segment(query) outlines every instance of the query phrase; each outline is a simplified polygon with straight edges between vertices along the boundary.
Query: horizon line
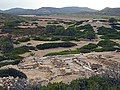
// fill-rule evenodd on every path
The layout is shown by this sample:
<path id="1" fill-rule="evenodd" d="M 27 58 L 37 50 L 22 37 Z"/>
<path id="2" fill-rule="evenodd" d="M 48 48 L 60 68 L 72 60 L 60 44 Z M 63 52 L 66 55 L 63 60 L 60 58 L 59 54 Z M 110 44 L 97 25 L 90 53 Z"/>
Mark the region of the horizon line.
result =
<path id="1" fill-rule="evenodd" d="M 81 8 L 78 6 L 66 6 L 64 7 L 45 7 L 35 8 L 31 8 L 19 7 L 13 7 L 6 9 L 0 9 L 0 10 L 4 11 L 7 10 L 18 8 L 23 9 L 31 9 L 36 10 L 42 8 L 59 8 L 72 7 L 77 7 Z M 102 10 L 106 8 L 120 8 L 120 7 L 104 7 L 103 9 L 99 9 L 100 10 Z M 80 7 L 83 8 L 88 8 L 90 7 Z M 98 10 L 98 9 L 94 9 L 94 10 Z M 93 9 L 93 8 L 89 8 L 91 9 Z"/>

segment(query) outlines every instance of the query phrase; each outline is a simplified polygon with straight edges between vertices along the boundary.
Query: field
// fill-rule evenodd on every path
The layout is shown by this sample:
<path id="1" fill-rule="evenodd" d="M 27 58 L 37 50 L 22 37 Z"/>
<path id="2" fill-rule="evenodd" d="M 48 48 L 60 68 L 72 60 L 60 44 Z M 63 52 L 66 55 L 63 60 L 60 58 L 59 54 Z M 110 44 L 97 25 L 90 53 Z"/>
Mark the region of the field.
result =
<path id="1" fill-rule="evenodd" d="M 77 15 L 71 14 L 73 15 L 64 15 L 42 16 L 36 16 L 22 15 L 22 17 L 27 18 L 22 21 L 10 21 L 4 24 L 1 24 L 5 27 L 1 27 L 0 38 L 0 66 L 2 69 L 11 68 L 15 69 L 21 72 L 26 75 L 27 79 L 32 81 L 36 83 L 39 82 L 43 85 L 48 85 L 48 83 L 53 83 L 57 82 L 58 83 L 62 82 L 68 84 L 74 80 L 81 78 L 89 78 L 93 76 L 102 76 L 106 70 L 110 67 L 114 68 L 114 64 L 120 65 L 120 23 L 118 19 L 120 18 L 120 17 L 116 16 L 95 16 L 85 15 L 84 17 L 81 15 Z M 118 67 L 116 66 L 116 68 L 120 68 Z M 111 76 L 112 78 L 112 75 L 108 75 Z M 118 74 L 120 74 L 119 71 Z"/>

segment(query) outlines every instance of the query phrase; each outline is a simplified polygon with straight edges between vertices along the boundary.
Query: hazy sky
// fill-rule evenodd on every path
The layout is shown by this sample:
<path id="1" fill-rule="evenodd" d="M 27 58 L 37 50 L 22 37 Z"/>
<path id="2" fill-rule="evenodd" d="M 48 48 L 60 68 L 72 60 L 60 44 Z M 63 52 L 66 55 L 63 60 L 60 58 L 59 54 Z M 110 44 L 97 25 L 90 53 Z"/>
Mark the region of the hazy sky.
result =
<path id="1" fill-rule="evenodd" d="M 0 3 L 0 9 L 4 10 L 5 9 L 15 8 L 17 7 L 22 8 L 33 9 L 37 9 L 41 7 L 63 7 L 72 6 L 87 7 L 100 10 L 101 9 L 102 9 L 106 7 L 120 7 L 120 0 L 1 0 Z"/>

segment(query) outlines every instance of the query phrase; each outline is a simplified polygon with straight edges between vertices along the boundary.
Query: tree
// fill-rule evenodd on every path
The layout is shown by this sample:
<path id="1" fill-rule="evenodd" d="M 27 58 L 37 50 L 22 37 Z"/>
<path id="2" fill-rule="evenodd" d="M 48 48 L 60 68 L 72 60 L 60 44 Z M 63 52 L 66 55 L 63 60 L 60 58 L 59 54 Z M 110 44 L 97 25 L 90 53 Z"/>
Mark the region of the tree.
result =
<path id="1" fill-rule="evenodd" d="M 54 31 L 54 35 L 63 35 L 65 31 L 65 28 L 63 26 L 59 25 L 56 27 L 55 33 Z"/>
<path id="2" fill-rule="evenodd" d="M 57 25 L 48 25 L 45 27 L 46 33 L 47 34 L 53 34 L 55 32 L 57 27 L 55 26 Z"/>
<path id="3" fill-rule="evenodd" d="M 77 31 L 75 27 L 73 26 L 69 26 L 66 30 L 64 34 L 64 35 L 69 36 L 75 36 Z"/>
<path id="4" fill-rule="evenodd" d="M 96 38 L 96 36 L 95 32 L 91 31 L 86 31 L 84 35 L 84 38 L 91 40 Z"/>
<path id="5" fill-rule="evenodd" d="M 1 38 L 0 41 L 0 48 L 3 53 L 6 53 L 12 51 L 14 47 L 13 44 L 12 40 L 10 39 L 12 38 Z"/>
<path id="6" fill-rule="evenodd" d="M 110 18 L 109 21 L 111 23 L 116 23 L 117 21 L 118 20 L 114 18 Z"/>

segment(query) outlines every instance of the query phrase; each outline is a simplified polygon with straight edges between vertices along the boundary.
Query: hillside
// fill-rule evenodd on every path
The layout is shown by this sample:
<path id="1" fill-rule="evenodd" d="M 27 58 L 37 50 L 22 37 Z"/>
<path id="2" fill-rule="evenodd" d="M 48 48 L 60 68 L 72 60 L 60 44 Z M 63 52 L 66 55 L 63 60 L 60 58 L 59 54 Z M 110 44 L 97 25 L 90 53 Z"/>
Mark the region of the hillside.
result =
<path id="1" fill-rule="evenodd" d="M 104 9 L 99 11 L 97 10 L 92 9 L 87 7 L 65 7 L 61 8 L 47 7 L 41 7 L 43 8 L 35 9 L 28 9 L 18 8 L 14 8 L 7 10 L 4 11 L 0 10 L 0 13 L 4 13 L 18 15 L 43 15 L 58 14 L 83 14 L 96 15 L 100 15 L 115 16 L 120 16 L 120 8 L 108 8 L 110 7 L 104 8 Z"/>
<path id="2" fill-rule="evenodd" d="M 24 14 L 31 15 L 36 15 L 51 14 L 62 14 L 66 13 L 67 14 L 74 13 L 89 12 L 95 12 L 96 10 L 85 7 L 65 7 L 61 8 L 47 7 L 41 7 L 43 8 L 35 9 L 29 9 L 15 8 L 3 11 L 5 13 L 19 15 L 26 15 Z"/>
<path id="3" fill-rule="evenodd" d="M 13 15 L 9 14 L 0 13 L 0 21 L 4 22 L 9 21 L 22 20 L 26 19 L 25 18 Z"/>
<path id="4" fill-rule="evenodd" d="M 112 8 L 106 7 L 108 8 L 105 8 L 99 12 L 105 15 L 120 16 L 120 8 Z"/>

